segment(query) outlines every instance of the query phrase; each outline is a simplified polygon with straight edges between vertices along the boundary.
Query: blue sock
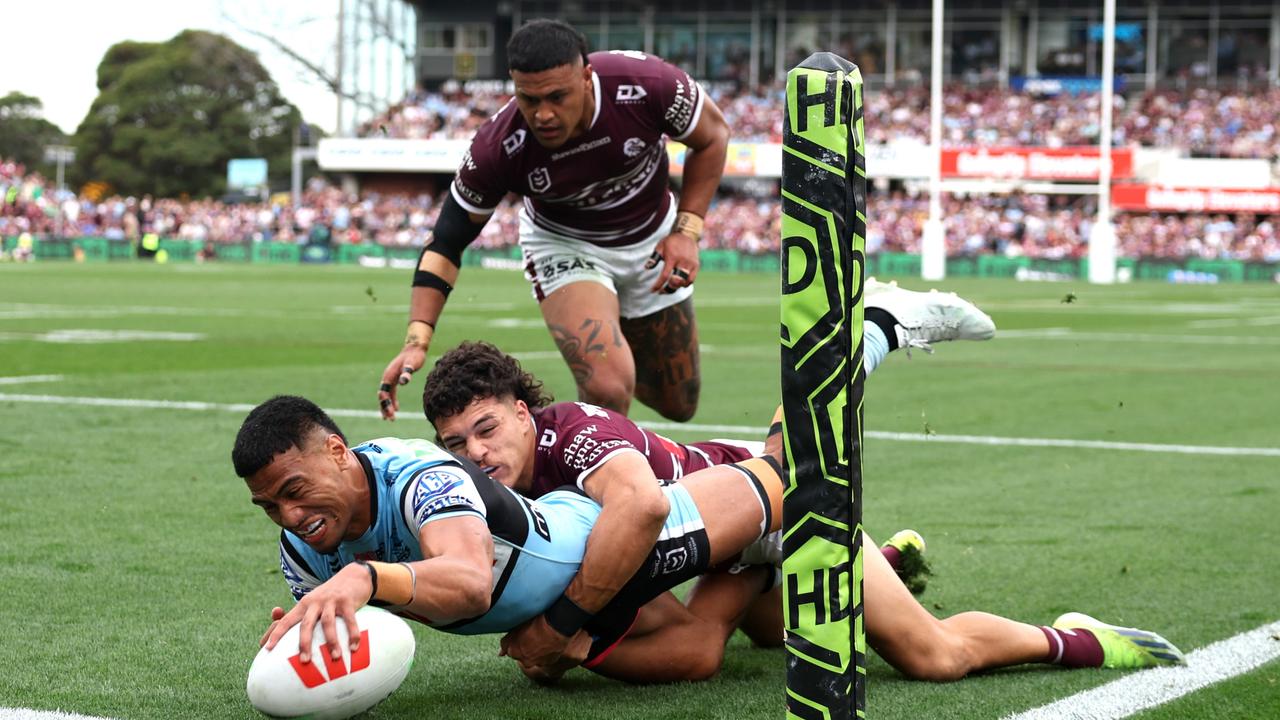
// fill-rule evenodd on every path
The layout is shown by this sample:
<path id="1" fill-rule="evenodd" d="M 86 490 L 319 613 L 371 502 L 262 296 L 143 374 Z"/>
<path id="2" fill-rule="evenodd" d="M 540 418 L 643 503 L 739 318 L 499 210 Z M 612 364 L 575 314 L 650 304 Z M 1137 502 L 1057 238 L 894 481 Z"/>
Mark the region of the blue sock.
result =
<path id="1" fill-rule="evenodd" d="M 864 333 L 863 361 L 865 376 L 869 376 L 886 357 L 890 350 L 889 343 L 884 333 L 879 326 L 873 323 L 864 323 L 863 329 Z"/>

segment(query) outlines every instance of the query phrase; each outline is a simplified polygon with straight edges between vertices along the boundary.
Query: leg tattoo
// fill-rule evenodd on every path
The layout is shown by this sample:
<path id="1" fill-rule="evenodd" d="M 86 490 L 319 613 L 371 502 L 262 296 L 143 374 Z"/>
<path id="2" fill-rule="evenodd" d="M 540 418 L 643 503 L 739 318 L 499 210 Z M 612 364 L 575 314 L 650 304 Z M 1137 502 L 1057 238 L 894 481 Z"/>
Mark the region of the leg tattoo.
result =
<path id="1" fill-rule="evenodd" d="M 548 328 L 557 347 L 567 363 L 580 390 L 591 380 L 594 374 L 594 368 L 587 355 L 594 354 L 607 357 L 610 348 L 619 349 L 623 347 L 621 332 L 617 324 L 606 320 L 586 318 L 576 332 L 563 325 L 549 323 Z"/>
<path id="2" fill-rule="evenodd" d="M 696 410 L 700 392 L 700 363 L 696 322 L 691 298 L 649 316 L 622 320 L 622 331 L 634 351 L 636 368 L 636 397 L 669 419 L 684 421 L 690 419 Z"/>

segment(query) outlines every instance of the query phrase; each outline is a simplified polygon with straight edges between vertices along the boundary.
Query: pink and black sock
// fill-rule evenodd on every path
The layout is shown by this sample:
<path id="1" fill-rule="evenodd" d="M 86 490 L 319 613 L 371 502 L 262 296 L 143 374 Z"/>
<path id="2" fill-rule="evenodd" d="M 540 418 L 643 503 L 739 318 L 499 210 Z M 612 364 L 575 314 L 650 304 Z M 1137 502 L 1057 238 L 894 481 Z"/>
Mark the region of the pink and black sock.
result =
<path id="1" fill-rule="evenodd" d="M 1040 630 L 1044 633 L 1049 642 L 1049 653 L 1043 662 L 1070 668 L 1101 667 L 1104 661 L 1104 652 L 1100 643 L 1091 631 L 1082 628 L 1072 629 L 1058 629 L 1047 626 L 1040 626 Z"/>

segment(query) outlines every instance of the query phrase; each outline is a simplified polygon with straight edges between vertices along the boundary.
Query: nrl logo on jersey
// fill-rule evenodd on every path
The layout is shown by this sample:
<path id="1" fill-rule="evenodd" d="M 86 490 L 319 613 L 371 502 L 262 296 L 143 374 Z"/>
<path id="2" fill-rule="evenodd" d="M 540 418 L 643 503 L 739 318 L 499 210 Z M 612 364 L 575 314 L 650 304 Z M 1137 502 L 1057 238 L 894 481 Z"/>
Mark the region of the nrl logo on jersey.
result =
<path id="1" fill-rule="evenodd" d="M 646 147 L 646 143 L 642 139 L 633 137 L 627 140 L 624 144 L 624 152 L 627 157 L 632 158 L 636 157 L 643 153 Z"/>
<path id="2" fill-rule="evenodd" d="M 643 87 L 639 85 L 633 85 L 625 84 L 619 86 L 616 95 L 616 102 L 623 103 L 633 103 L 642 101 L 648 94 Z"/>
<path id="3" fill-rule="evenodd" d="M 527 131 L 523 129 L 518 129 L 514 132 L 502 140 L 502 146 L 507 156 L 511 156 L 522 147 L 527 135 Z"/>
<path id="4" fill-rule="evenodd" d="M 551 181 L 547 167 L 540 167 L 528 174 L 528 180 L 531 190 L 535 193 L 544 193 L 551 187 Z"/>

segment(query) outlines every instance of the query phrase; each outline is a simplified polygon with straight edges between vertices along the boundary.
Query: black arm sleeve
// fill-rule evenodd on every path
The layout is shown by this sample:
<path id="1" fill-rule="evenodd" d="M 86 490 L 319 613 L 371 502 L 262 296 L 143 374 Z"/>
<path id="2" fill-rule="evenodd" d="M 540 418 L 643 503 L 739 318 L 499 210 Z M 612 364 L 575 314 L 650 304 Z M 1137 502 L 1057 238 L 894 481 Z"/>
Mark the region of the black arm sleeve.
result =
<path id="1" fill-rule="evenodd" d="M 424 247 L 423 253 L 432 252 L 442 255 L 456 266 L 460 266 L 463 251 L 479 234 L 484 225 L 472 222 L 467 211 L 458 204 L 451 194 L 447 194 L 432 233 L 432 242 Z"/>

